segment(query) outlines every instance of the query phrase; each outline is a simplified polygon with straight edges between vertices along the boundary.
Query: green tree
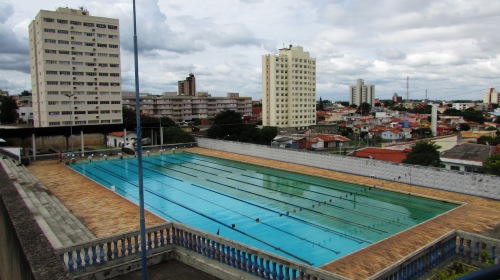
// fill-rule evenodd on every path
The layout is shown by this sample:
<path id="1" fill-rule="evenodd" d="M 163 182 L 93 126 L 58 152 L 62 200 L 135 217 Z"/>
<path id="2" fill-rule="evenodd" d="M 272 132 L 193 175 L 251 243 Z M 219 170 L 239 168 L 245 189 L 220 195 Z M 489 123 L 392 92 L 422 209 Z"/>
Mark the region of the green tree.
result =
<path id="1" fill-rule="evenodd" d="M 20 95 L 21 96 L 32 96 L 32 92 L 27 90 L 25 90 L 21 92 Z"/>
<path id="2" fill-rule="evenodd" d="M 172 126 L 165 129 L 163 131 L 163 137 L 164 141 L 166 144 L 185 143 L 193 142 L 195 141 L 193 136 L 189 133 L 176 126 Z"/>
<path id="3" fill-rule="evenodd" d="M 12 96 L 5 96 L 0 98 L 0 123 L 5 124 L 12 124 L 16 122 L 19 117 L 19 115 L 17 111 L 18 110 L 18 106 L 16 102 Z"/>
<path id="4" fill-rule="evenodd" d="M 323 111 L 324 110 L 324 106 L 322 98 L 320 97 L 319 103 L 318 106 L 318 110 Z"/>
<path id="5" fill-rule="evenodd" d="M 419 165 L 427 166 L 431 166 L 438 167 L 440 164 L 440 154 L 438 150 L 441 147 L 432 142 L 426 142 L 420 141 L 422 142 L 418 142 L 412 146 L 412 151 L 408 154 L 407 158 L 403 162 L 403 163 Z"/>
<path id="6" fill-rule="evenodd" d="M 357 112 L 364 116 L 369 114 L 371 110 L 371 105 L 369 103 L 365 102 L 364 102 L 358 107 Z"/>
<path id="7" fill-rule="evenodd" d="M 495 137 L 489 136 L 487 136 L 483 135 L 477 139 L 477 144 L 488 145 L 495 146 L 499 144 L 500 144 L 500 136 Z"/>
<path id="8" fill-rule="evenodd" d="M 340 102 L 341 105 L 345 107 L 349 107 L 349 102 L 343 101 L 345 102 Z"/>
<path id="9" fill-rule="evenodd" d="M 487 158 L 483 163 L 483 167 L 486 172 L 490 174 L 500 176 L 500 154 L 496 154 Z"/>
<path id="10" fill-rule="evenodd" d="M 135 110 L 130 108 L 126 106 L 122 106 L 122 111 L 123 123 L 126 124 L 136 123 L 136 114 Z"/>
<path id="11" fill-rule="evenodd" d="M 214 139 L 218 139 L 239 140 L 240 133 L 242 132 L 245 126 L 242 119 L 242 114 L 235 111 L 230 110 L 226 110 L 221 112 L 216 115 L 213 121 L 213 125 L 207 130 L 207 137 Z"/>
<path id="12" fill-rule="evenodd" d="M 260 131 L 260 140 L 261 144 L 265 144 L 269 145 L 274 138 L 278 135 L 278 129 L 277 127 L 265 126 L 267 127 L 262 127 Z"/>
<path id="13" fill-rule="evenodd" d="M 462 115 L 460 110 L 458 110 L 454 108 L 448 108 L 450 109 L 446 109 L 443 113 L 444 115 L 453 116 L 460 116 Z"/>
<path id="14" fill-rule="evenodd" d="M 467 123 L 460 123 L 459 125 L 460 131 L 469 131 L 471 128 L 471 126 Z"/>

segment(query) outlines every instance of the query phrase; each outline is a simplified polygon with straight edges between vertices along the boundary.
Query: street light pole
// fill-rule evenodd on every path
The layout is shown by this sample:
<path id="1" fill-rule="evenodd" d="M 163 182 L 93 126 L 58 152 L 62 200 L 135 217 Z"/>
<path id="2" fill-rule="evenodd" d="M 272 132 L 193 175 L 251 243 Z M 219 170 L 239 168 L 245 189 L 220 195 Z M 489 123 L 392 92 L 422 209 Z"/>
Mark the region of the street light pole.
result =
<path id="1" fill-rule="evenodd" d="M 73 111 L 72 110 L 72 106 L 71 97 L 72 97 L 76 94 L 74 93 L 69 93 L 64 95 L 67 96 L 69 100 L 69 104 L 70 112 L 69 110 L 70 116 L 70 132 L 71 150 L 71 157 L 73 157 L 73 147 L 72 130 L 73 123 L 72 119 L 72 115 Z"/>

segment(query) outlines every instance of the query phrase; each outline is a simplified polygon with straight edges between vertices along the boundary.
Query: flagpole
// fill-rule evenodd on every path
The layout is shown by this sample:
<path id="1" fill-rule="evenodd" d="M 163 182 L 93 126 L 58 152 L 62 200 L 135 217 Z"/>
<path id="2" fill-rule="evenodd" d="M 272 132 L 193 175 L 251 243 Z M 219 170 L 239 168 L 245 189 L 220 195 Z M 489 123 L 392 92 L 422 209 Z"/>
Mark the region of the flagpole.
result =
<path id="1" fill-rule="evenodd" d="M 145 227 L 144 206 L 143 174 L 142 161 L 142 136 L 140 120 L 140 108 L 139 85 L 138 57 L 137 31 L 136 24 L 136 9 L 135 0 L 133 0 L 133 15 L 134 37 L 134 54 L 135 76 L 135 83 L 136 105 L 136 118 L 137 126 L 136 130 L 137 140 L 137 148 L 139 191 L 140 220 L 140 231 L 141 263 L 141 270 L 142 280 L 147 280 L 147 262 L 146 239 Z"/>

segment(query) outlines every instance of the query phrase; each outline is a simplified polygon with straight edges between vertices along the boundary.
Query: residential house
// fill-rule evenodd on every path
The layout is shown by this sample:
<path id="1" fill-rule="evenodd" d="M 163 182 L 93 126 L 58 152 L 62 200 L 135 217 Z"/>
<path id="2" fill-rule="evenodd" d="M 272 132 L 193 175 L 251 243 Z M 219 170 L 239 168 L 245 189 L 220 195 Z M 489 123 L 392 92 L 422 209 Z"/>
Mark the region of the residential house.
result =
<path id="1" fill-rule="evenodd" d="M 441 156 L 441 161 L 445 166 L 446 169 L 459 171 L 483 173 L 483 161 L 492 155 L 500 149 L 500 145 L 496 146 L 483 145 L 479 144 L 467 143 L 463 143 L 465 144 L 458 145 L 444 152 Z"/>
<path id="2" fill-rule="evenodd" d="M 124 141 L 126 141 L 125 145 L 126 144 L 131 140 L 135 138 L 137 138 L 137 136 L 136 132 L 131 131 L 127 131 L 125 138 L 123 130 L 122 132 L 113 132 L 108 134 L 107 137 L 107 146 L 110 147 L 123 147 L 124 145 Z"/>
<path id="3" fill-rule="evenodd" d="M 402 130 L 397 128 L 393 128 L 391 129 L 385 130 L 380 133 L 380 137 L 381 136 L 383 140 L 399 140 L 404 139 L 404 134 Z"/>

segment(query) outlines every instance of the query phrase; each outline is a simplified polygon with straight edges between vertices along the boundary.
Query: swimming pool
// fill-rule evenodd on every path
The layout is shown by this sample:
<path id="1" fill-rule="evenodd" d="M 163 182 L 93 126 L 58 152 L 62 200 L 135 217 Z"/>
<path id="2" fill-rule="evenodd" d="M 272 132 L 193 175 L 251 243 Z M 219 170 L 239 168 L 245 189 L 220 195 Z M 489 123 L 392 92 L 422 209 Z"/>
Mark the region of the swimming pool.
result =
<path id="1" fill-rule="evenodd" d="M 373 187 L 368 187 L 265 167 L 184 152 L 178 153 L 143 157 L 144 196 L 146 209 L 170 221 L 176 221 L 280 255 L 314 266 L 320 266 L 457 207 L 457 204 L 388 191 Z M 138 185 L 137 158 L 85 162 L 80 162 L 70 167 L 108 188 L 114 188 L 116 192 L 138 204 Z"/>

